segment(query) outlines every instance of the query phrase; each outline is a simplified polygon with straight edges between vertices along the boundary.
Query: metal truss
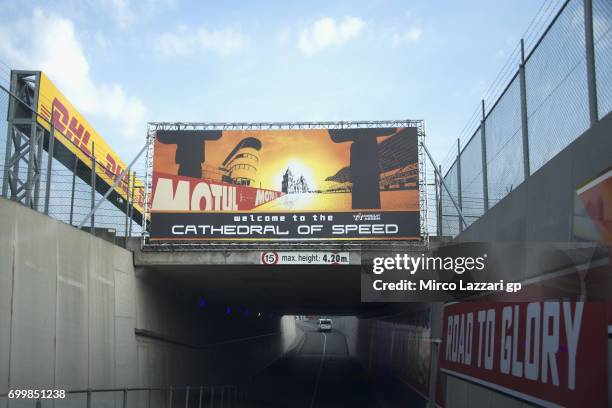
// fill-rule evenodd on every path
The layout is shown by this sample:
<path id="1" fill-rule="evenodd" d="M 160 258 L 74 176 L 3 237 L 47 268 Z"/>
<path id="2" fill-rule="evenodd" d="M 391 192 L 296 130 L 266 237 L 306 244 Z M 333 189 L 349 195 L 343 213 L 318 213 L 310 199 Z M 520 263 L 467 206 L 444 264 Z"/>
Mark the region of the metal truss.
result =
<path id="1" fill-rule="evenodd" d="M 423 120 L 383 120 L 377 121 L 302 122 L 149 122 L 147 128 L 146 168 L 145 179 L 146 190 L 144 203 L 145 213 L 141 246 L 144 251 L 225 251 L 285 249 L 294 250 L 304 249 L 341 250 L 357 251 L 378 250 L 406 251 L 427 250 L 429 246 L 427 196 L 426 157 L 422 145 L 425 141 L 425 126 Z M 408 127 L 417 128 L 418 144 L 419 179 L 420 228 L 421 238 L 414 240 L 348 241 L 317 241 L 311 240 L 278 242 L 280 241 L 240 241 L 224 242 L 214 241 L 188 242 L 166 241 L 150 241 L 147 224 L 150 216 L 152 185 L 154 145 L 155 131 L 160 130 L 267 130 L 377 128 L 379 127 Z"/>
<path id="2" fill-rule="evenodd" d="M 144 182 L 145 186 L 144 192 L 143 211 L 142 238 L 142 247 L 147 240 L 149 235 L 148 231 L 149 227 L 147 222 L 150 215 L 152 186 L 153 174 L 153 158 L 154 140 L 156 128 L 152 128 L 149 124 L 148 126 L 146 139 L 145 158 L 145 178 Z"/>
<path id="3" fill-rule="evenodd" d="M 308 240 L 300 241 L 260 241 L 256 242 L 244 241 L 221 242 L 217 241 L 188 242 L 174 241 L 151 241 L 147 239 L 143 241 L 142 252 L 152 251 L 161 252 L 215 251 L 231 252 L 267 250 L 277 251 L 288 250 L 305 250 L 350 251 L 380 251 L 399 252 L 428 251 L 428 241 L 422 239 L 412 240 L 362 241 L 312 241 Z"/>
<path id="4" fill-rule="evenodd" d="M 327 122 L 222 122 L 148 122 L 148 129 L 159 130 L 272 130 L 276 129 L 280 130 L 301 129 L 338 129 L 361 128 L 394 127 L 418 127 L 422 124 L 423 120 L 387 120 L 385 121 L 349 121 Z"/>
<path id="5" fill-rule="evenodd" d="M 37 115 L 36 110 L 38 99 L 38 90 L 40 76 L 38 71 L 11 71 L 11 89 L 9 95 L 7 126 L 7 135 L 4 178 L 2 189 L 2 195 L 34 209 L 38 209 L 41 175 L 42 155 L 45 131 L 37 122 Z"/>
<path id="6" fill-rule="evenodd" d="M 426 134 L 424 121 L 420 121 L 417 127 L 418 141 L 419 178 L 419 194 L 420 216 L 420 226 L 422 242 L 424 246 L 429 247 L 428 213 L 428 205 L 427 162 L 426 153 L 423 147 L 425 143 Z"/>

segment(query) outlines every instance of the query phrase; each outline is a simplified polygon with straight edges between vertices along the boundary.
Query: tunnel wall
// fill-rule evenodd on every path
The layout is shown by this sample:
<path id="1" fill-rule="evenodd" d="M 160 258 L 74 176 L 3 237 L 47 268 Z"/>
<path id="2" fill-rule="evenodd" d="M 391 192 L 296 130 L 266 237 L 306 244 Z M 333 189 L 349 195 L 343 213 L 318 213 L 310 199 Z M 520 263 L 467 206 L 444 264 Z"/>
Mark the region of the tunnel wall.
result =
<path id="1" fill-rule="evenodd" d="M 346 317 L 335 317 L 333 321 L 334 328 L 346 336 L 350 354 L 359 361 L 366 371 L 368 377 L 373 384 L 380 387 L 380 394 L 384 397 L 387 387 L 395 388 L 403 397 L 398 401 L 386 401 L 389 407 L 396 403 L 409 401 L 421 406 L 428 399 L 429 391 L 432 344 L 432 339 L 439 339 L 441 332 L 441 304 L 437 304 L 410 304 L 403 312 L 392 315 L 368 318 Z"/>
<path id="2" fill-rule="evenodd" d="M 136 317 L 139 372 L 142 386 L 155 387 L 171 384 L 170 379 L 176 384 L 215 384 L 242 383 L 280 356 L 298 341 L 294 316 L 272 316 L 249 313 L 246 317 L 243 311 L 233 310 L 228 315 L 224 306 L 207 305 L 199 306 L 197 297 L 165 285 L 148 274 L 146 268 L 136 272 L 137 313 Z"/>
<path id="3" fill-rule="evenodd" d="M 451 407 L 499 407 L 522 408 L 535 406 L 530 403 L 476 384 L 439 372 L 437 364 L 439 351 L 437 344 L 442 334 L 442 320 L 443 306 L 440 302 L 427 305 L 410 305 L 406 311 L 397 315 L 363 319 L 355 317 L 334 317 L 334 328 L 346 336 L 351 356 L 359 360 L 366 372 L 370 381 L 383 399 L 393 393 L 394 397 L 384 401 L 387 407 L 413 406 L 426 406 L 431 397 L 435 398 L 436 406 Z M 431 364 L 435 364 L 435 378 L 431 376 Z M 435 389 L 430 388 L 435 380 Z"/>
<path id="4" fill-rule="evenodd" d="M 0 395 L 16 388 L 34 388 L 75 389 L 172 385 L 198 385 L 202 382 L 233 380 L 232 373 L 248 375 L 262 368 L 298 341 L 294 318 L 273 316 L 265 320 L 234 320 L 230 325 L 213 312 L 203 317 L 183 302 L 164 297 L 159 284 L 151 282 L 145 271 L 134 269 L 131 252 L 11 201 L 0 199 Z M 135 334 L 144 329 L 167 335 L 171 339 L 157 339 Z M 117 396 L 109 394 L 100 398 L 111 403 Z M 6 400 L 0 399 L 0 407 L 6 406 Z M 208 332 L 215 336 L 203 336 Z"/>

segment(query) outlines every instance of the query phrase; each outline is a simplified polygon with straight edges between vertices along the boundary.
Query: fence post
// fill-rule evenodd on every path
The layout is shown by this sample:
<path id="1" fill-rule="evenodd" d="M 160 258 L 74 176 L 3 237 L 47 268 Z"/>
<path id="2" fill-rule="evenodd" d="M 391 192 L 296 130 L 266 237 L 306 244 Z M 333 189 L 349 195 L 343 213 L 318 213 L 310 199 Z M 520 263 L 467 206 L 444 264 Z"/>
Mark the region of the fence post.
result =
<path id="1" fill-rule="evenodd" d="M 434 176 L 435 198 L 436 220 L 436 225 L 437 235 L 441 237 L 440 229 L 439 208 L 439 197 L 438 182 L 439 184 L 437 172 L 434 171 Z"/>
<path id="2" fill-rule="evenodd" d="M 483 187 L 483 205 L 484 209 L 483 213 L 489 210 L 488 185 L 487 157 L 486 142 L 486 132 L 485 123 L 486 119 L 485 108 L 485 102 L 483 98 L 482 103 L 482 109 L 481 132 L 481 145 L 482 165 Z"/>
<path id="3" fill-rule="evenodd" d="M 112 184 L 93 207 L 91 209 L 87 215 L 83 219 L 79 224 L 77 228 L 82 228 L 88 218 L 93 216 L 97 210 L 109 196 L 112 192 L 118 185 L 120 180 L 122 180 L 130 170 L 136 161 L 145 150 L 146 148 L 146 144 L 136 156 L 130 163 L 126 169 L 122 171 L 119 177 L 115 178 Z M 93 151 L 93 145 L 92 148 Z"/>
<path id="4" fill-rule="evenodd" d="M 123 403 L 122 407 L 125 408 L 127 408 L 128 396 L 128 391 L 127 389 L 123 389 Z"/>
<path id="5" fill-rule="evenodd" d="M 86 404 L 87 408 L 91 408 L 92 404 L 92 392 L 89 388 L 87 391 Z"/>
<path id="6" fill-rule="evenodd" d="M 189 404 L 190 388 L 188 385 L 186 389 L 185 404 L 185 408 L 188 408 L 189 406 Z"/>
<path id="7" fill-rule="evenodd" d="M 2 197 L 6 198 L 10 198 L 8 194 L 9 190 L 9 164 L 12 152 L 13 142 L 13 128 L 11 116 L 12 102 L 11 96 L 9 93 L 8 98 L 8 108 L 9 112 L 8 115 L 9 119 L 7 123 L 7 137 L 5 149 L 5 158 L 2 171 L 3 171 Z"/>
<path id="8" fill-rule="evenodd" d="M 214 386 L 211 385 L 210 403 L 210 408 L 214 408 Z"/>
<path id="9" fill-rule="evenodd" d="M 202 408 L 202 398 L 203 390 L 203 386 L 200 386 L 199 391 L 199 397 L 198 408 Z"/>
<path id="10" fill-rule="evenodd" d="M 458 204 L 459 210 L 463 211 L 462 202 L 462 197 L 461 174 L 461 157 L 460 140 L 458 137 L 457 142 L 457 156 L 456 160 L 457 166 L 457 181 L 458 185 L 457 189 L 458 193 Z M 463 233 L 463 224 L 461 219 L 459 219 L 459 231 Z"/>
<path id="11" fill-rule="evenodd" d="M 428 397 L 427 408 L 436 408 L 436 393 L 438 372 L 437 370 L 439 358 L 439 351 L 441 340 L 436 338 L 431 340 L 430 370 L 429 381 L 429 393 Z"/>
<path id="12" fill-rule="evenodd" d="M 125 238 L 125 246 L 127 249 L 128 227 L 128 221 L 130 209 L 130 173 L 128 172 L 127 176 L 128 180 L 128 184 L 126 192 L 126 198 L 125 219 L 124 234 Z"/>
<path id="13" fill-rule="evenodd" d="M 586 59 L 587 77 L 588 95 L 590 123 L 591 126 L 595 125 L 598 121 L 598 113 L 597 94 L 595 60 L 594 41 L 593 26 L 593 9 L 592 0 L 584 0 L 584 14 L 585 36 Z"/>
<path id="14" fill-rule="evenodd" d="M 172 386 L 170 386 L 169 391 L 169 402 L 168 404 L 169 408 L 172 408 L 173 398 L 173 390 Z"/>
<path id="15" fill-rule="evenodd" d="M 529 141 L 528 121 L 527 104 L 526 87 L 525 60 L 524 39 L 521 39 L 520 43 L 521 55 L 521 62 L 519 68 L 520 94 L 521 114 L 522 141 L 523 147 L 523 160 L 524 180 L 527 180 L 530 175 Z"/>
<path id="16" fill-rule="evenodd" d="M 131 237 L 133 221 L 134 209 L 134 203 L 135 195 L 136 183 L 135 185 L 136 179 L 136 172 L 132 172 L 132 186 L 131 197 L 129 225 L 129 236 Z"/>
<path id="17" fill-rule="evenodd" d="M 95 145 L 92 141 L 92 150 L 91 161 L 92 159 L 91 168 L 91 208 L 92 212 L 91 217 L 91 232 L 95 237 L 95 215 L 93 211 L 95 204 L 96 179 L 96 170 L 95 149 Z"/>
<path id="18" fill-rule="evenodd" d="M 74 204 L 75 192 L 76 174 L 78 166 L 79 160 L 75 153 L 74 155 L 74 163 L 72 175 L 71 201 L 70 206 L 70 211 L 69 222 L 71 226 L 73 223 Z"/>
<path id="19" fill-rule="evenodd" d="M 34 126 L 35 132 L 37 138 L 35 158 L 35 166 L 34 164 L 35 171 L 32 182 L 33 184 L 33 207 L 36 211 L 40 211 L 39 203 L 40 195 L 40 191 L 42 168 L 43 165 L 42 160 L 42 153 L 44 149 L 44 129 L 37 124 Z"/>
<path id="20" fill-rule="evenodd" d="M 52 107 L 51 116 L 49 137 L 48 148 L 48 153 L 47 174 L 45 196 L 44 212 L 47 216 L 49 213 L 50 195 L 51 185 L 52 171 L 52 167 L 54 151 L 55 130 L 54 121 L 54 107 Z"/>
<path id="21" fill-rule="evenodd" d="M 443 193 L 442 186 L 442 181 L 443 183 L 442 176 L 442 169 L 441 165 L 439 165 L 437 175 L 438 173 L 438 180 L 439 184 L 440 194 L 437 211 L 438 211 L 439 227 L 439 234 L 441 237 L 444 233 L 443 228 L 443 218 L 442 197 Z M 432 164 L 434 167 L 435 169 L 435 164 Z"/>

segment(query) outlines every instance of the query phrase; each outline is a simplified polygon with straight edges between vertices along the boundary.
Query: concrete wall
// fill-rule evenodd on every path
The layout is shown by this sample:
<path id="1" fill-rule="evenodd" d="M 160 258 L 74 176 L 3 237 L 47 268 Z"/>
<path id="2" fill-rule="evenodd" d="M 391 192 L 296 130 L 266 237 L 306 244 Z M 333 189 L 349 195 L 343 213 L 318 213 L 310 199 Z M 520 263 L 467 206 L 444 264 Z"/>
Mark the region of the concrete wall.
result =
<path id="1" fill-rule="evenodd" d="M 346 336 L 350 355 L 359 361 L 364 368 L 370 380 L 379 390 L 379 397 L 390 407 L 411 405 L 416 407 L 424 405 L 429 396 L 431 357 L 435 352 L 432 348 L 432 339 L 437 339 L 441 336 L 442 307 L 441 303 L 423 304 L 408 304 L 403 312 L 388 316 L 363 319 L 355 317 L 334 317 L 333 322 L 334 328 Z"/>
<path id="2" fill-rule="evenodd" d="M 508 408 L 520 408 L 535 407 L 533 405 L 481 386 L 470 383 L 452 376 L 445 376 L 445 396 L 446 400 L 445 407 L 450 408 L 475 407 Z"/>
<path id="3" fill-rule="evenodd" d="M 131 252 L 8 200 L 0 199 L 0 395 L 11 389 L 35 388 L 76 389 L 172 385 L 198 385 L 204 382 L 236 381 L 264 367 L 295 343 L 297 334 L 293 317 L 259 319 L 231 319 L 219 313 L 199 311 L 196 306 L 151 277 L 146 270 L 135 271 Z M 108 405 L 121 404 L 119 396 L 109 394 L 94 398 L 95 405 L 104 402 Z M 162 334 L 160 339 L 136 335 L 137 329 Z M 8 406 L 5 399 L 0 398 L 0 407 Z M 14 400 L 9 406 L 22 406 Z"/>
<path id="4" fill-rule="evenodd" d="M 109 243 L 12 202 L 0 198 L 0 394 L 16 388 L 35 388 L 76 389 L 113 387 L 119 384 L 132 385 L 136 383 L 136 340 L 134 334 L 134 276 L 130 253 Z M 104 398 L 114 400 L 113 394 Z"/>

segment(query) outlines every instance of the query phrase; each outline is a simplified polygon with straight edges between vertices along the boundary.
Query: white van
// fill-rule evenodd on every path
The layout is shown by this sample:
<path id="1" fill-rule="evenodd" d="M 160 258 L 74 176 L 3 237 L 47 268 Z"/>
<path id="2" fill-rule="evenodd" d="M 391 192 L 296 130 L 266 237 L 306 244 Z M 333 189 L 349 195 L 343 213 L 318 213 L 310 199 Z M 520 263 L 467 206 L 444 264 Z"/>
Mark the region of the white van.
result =
<path id="1" fill-rule="evenodd" d="M 328 318 L 322 318 L 318 320 L 318 331 L 321 332 L 331 332 L 332 328 L 332 320 Z"/>

